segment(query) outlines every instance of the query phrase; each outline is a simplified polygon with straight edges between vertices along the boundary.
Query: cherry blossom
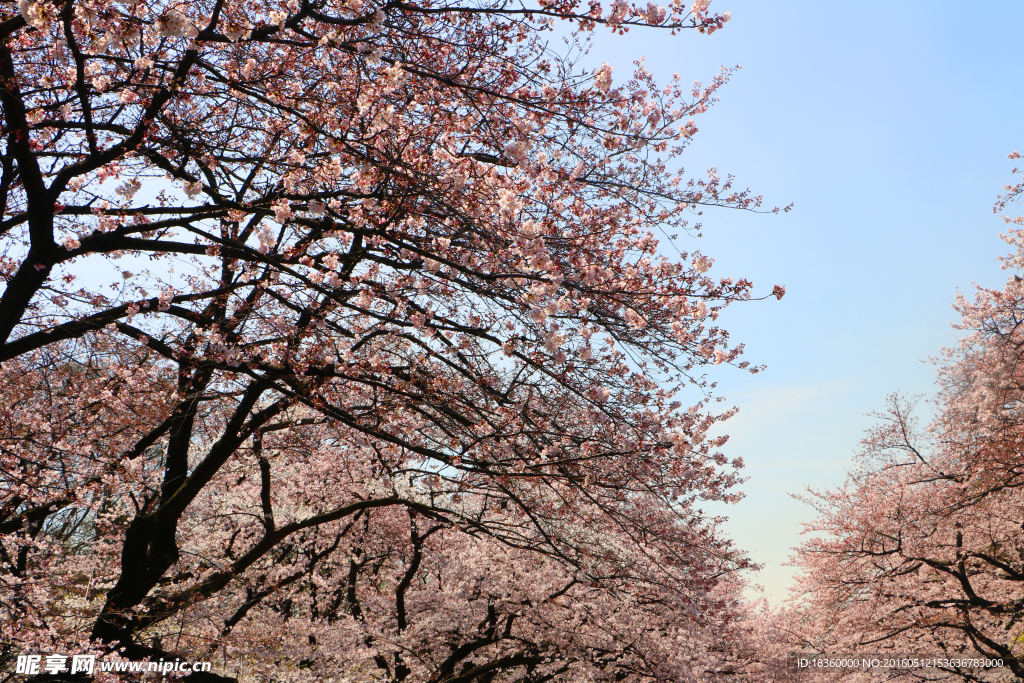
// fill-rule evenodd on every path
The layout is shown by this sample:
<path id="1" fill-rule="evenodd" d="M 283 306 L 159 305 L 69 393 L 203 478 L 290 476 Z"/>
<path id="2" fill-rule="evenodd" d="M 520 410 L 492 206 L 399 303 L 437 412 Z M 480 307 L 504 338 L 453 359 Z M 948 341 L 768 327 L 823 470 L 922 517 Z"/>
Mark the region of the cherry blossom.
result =
<path id="1" fill-rule="evenodd" d="M 753 623 L 738 597 L 749 561 L 700 510 L 704 501 L 734 501 L 742 476 L 713 431 L 735 411 L 716 412 L 705 365 L 738 362 L 741 350 L 715 322 L 724 307 L 755 295 L 749 280 L 711 277 L 712 259 L 692 250 L 666 258 L 656 235 L 682 234 L 705 207 L 759 208 L 762 202 L 724 177 L 684 178 L 670 170 L 731 72 L 723 71 L 706 85 L 658 84 L 641 63 L 612 89 L 610 65 L 593 74 L 548 50 L 542 37 L 558 17 L 580 44 L 595 26 L 711 30 L 720 21 L 673 6 L 650 10 L 622 3 L 608 19 L 599 6 L 558 0 L 536 9 L 434 3 L 26 0 L 0 25 L 0 105 L 3 111 L 0 337 L 0 606 L 5 652 L 72 651 L 132 659 L 216 659 L 218 669 L 193 680 L 547 681 L 701 681 L 727 670 L 741 677 L 756 670 L 738 643 Z"/>
<path id="2" fill-rule="evenodd" d="M 1024 641 L 1021 637 L 1024 519 L 1024 461 L 1021 456 L 1024 421 L 1021 411 L 1024 292 L 1019 275 L 1011 276 L 1003 289 L 978 288 L 973 299 L 959 295 L 955 305 L 962 321 L 954 326 L 966 335 L 939 359 L 939 392 L 933 401 L 934 420 L 925 428 L 916 419 L 918 399 L 894 395 L 863 442 L 864 448 L 845 486 L 833 491 L 814 492 L 810 499 L 822 515 L 809 529 L 823 534 L 802 546 L 798 560 L 805 573 L 801 587 L 806 603 L 793 614 L 794 643 L 814 651 L 849 652 L 854 651 L 943 653 L 953 658 L 976 657 L 1001 661 L 1004 668 L 986 672 L 983 668 L 946 665 L 931 672 L 932 679 L 950 678 L 968 681 L 1017 680 L 1024 676 Z M 1002 259 L 1002 267 L 1019 270 L 1024 261 L 1024 234 L 1013 228 L 1003 237 L 1016 251 Z M 996 208 L 1001 211 L 1013 196 L 1003 196 Z"/>

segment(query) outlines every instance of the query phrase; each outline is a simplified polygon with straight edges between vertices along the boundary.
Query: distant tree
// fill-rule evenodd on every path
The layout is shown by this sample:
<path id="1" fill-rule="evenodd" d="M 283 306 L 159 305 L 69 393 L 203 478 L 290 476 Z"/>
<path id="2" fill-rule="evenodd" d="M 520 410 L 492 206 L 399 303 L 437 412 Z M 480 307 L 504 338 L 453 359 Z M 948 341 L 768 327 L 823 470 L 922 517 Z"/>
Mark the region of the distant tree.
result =
<path id="1" fill-rule="evenodd" d="M 978 657 L 1001 659 L 1014 681 L 1024 678 L 1024 327 L 1024 286 L 1015 274 L 1001 291 L 979 287 L 973 302 L 960 295 L 956 304 L 966 335 L 954 348 L 946 351 L 940 371 L 935 421 L 923 431 L 913 417 L 914 400 L 893 396 L 877 427 L 867 435 L 857 468 L 841 489 L 815 494 L 813 501 L 822 516 L 810 528 L 825 534 L 800 548 L 800 563 L 806 573 L 802 585 L 816 618 L 805 621 L 805 644 L 825 650 L 945 653 L 949 658 Z M 1019 269 L 1024 265 L 1024 231 L 1011 228 L 1004 238 L 1017 251 L 1002 259 L 1004 268 Z M 950 675 L 963 680 L 992 680 L 992 674 L 977 668 L 950 666 L 931 672 L 936 678 Z M 996 210 L 1002 210 L 1019 189 L 1009 185 Z"/>
<path id="2" fill-rule="evenodd" d="M 761 202 L 716 176 L 688 181 L 667 171 L 729 72 L 705 86 L 658 88 L 643 67 L 617 88 L 608 64 L 589 74 L 548 50 L 541 37 L 553 19 L 571 23 L 574 38 L 598 26 L 717 30 L 729 16 L 708 13 L 708 0 L 669 7 L 541 2 L 539 6 L 387 2 L 137 2 L 21 0 L 0 22 L 0 105 L 2 109 L 0 271 L 7 285 L 0 300 L 0 586 L 1 654 L 76 650 L 129 658 L 219 658 L 222 680 L 236 672 L 272 680 L 322 680 L 329 672 L 357 679 L 430 681 L 673 680 L 739 671 L 723 637 L 739 614 L 735 573 L 749 564 L 695 507 L 702 500 L 732 500 L 739 476 L 707 432 L 730 413 L 714 413 L 701 367 L 712 362 L 747 366 L 715 322 L 723 306 L 751 296 L 751 282 L 707 276 L 712 260 L 694 251 L 671 261 L 658 257 L 654 231 L 687 229 L 687 216 L 706 205 L 754 210 Z M 700 388 L 701 398 L 685 409 L 672 399 L 686 383 Z"/>

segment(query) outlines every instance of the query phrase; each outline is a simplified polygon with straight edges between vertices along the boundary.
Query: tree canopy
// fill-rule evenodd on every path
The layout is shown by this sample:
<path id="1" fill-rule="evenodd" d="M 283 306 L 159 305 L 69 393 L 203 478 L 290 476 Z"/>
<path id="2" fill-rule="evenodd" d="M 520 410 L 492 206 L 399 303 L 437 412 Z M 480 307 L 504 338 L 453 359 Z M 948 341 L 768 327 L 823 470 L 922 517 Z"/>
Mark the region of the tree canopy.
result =
<path id="1" fill-rule="evenodd" d="M 903 673 L 928 680 L 994 681 L 1024 679 L 1024 480 L 1022 391 L 1024 387 L 1024 328 L 1024 281 L 1013 273 L 1002 289 L 979 287 L 973 300 L 961 294 L 955 303 L 964 337 L 939 359 L 939 391 L 930 404 L 936 417 L 922 429 L 914 410 L 920 399 L 893 395 L 877 426 L 867 434 L 855 469 L 840 489 L 815 493 L 811 500 L 821 515 L 809 528 L 824 534 L 801 547 L 798 560 L 805 573 L 800 588 L 808 602 L 790 616 L 796 644 L 826 652 L 920 653 L 937 656 L 945 665 Z M 1011 227 L 1003 238 L 1015 251 L 1001 259 L 1003 268 L 1019 271 L 1024 264 L 1024 231 Z M 1018 199 L 1024 187 L 1010 184 L 996 206 L 997 213 Z M 978 661 L 1002 662 L 1000 667 L 978 666 Z M 1018 225 L 1024 220 L 1006 217 L 1007 224 Z"/>
<path id="2" fill-rule="evenodd" d="M 71 649 L 133 659 L 216 659 L 220 673 L 192 674 L 193 680 L 320 680 L 329 675 L 385 681 L 697 680 L 745 675 L 753 664 L 730 646 L 732 630 L 750 627 L 739 614 L 736 572 L 750 564 L 697 508 L 701 500 L 732 500 L 740 475 L 708 431 L 732 411 L 715 412 L 703 366 L 726 363 L 749 369 L 716 321 L 724 305 L 752 297 L 749 280 L 710 277 L 711 259 L 694 250 L 665 259 L 657 236 L 686 231 L 704 206 L 756 209 L 761 201 L 726 178 L 686 179 L 671 170 L 729 71 L 704 84 L 658 86 L 642 65 L 617 85 L 610 65 L 584 72 L 572 60 L 580 37 L 597 28 L 717 31 L 730 17 L 709 12 L 707 0 L 662 7 L 543 0 L 538 6 L 442 2 L 21 0 L 0 22 L 0 104 L 2 111 L 0 366 L 0 617 L 6 625 L 0 656 Z M 571 30 L 569 51 L 559 55 L 544 41 L 556 19 Z M 697 393 L 690 406 L 675 401 L 686 385 Z"/>

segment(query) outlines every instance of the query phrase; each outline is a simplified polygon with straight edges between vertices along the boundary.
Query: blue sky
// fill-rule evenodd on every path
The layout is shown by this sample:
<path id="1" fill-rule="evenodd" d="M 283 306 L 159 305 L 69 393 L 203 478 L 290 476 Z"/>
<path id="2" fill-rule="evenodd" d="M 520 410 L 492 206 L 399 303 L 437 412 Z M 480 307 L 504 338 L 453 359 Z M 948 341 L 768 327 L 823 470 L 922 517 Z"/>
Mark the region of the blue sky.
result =
<path id="1" fill-rule="evenodd" d="M 1007 279 L 994 260 L 1009 249 L 997 238 L 1004 225 L 991 209 L 1014 164 L 1005 155 L 1023 147 L 1024 80 L 1020 72 L 1019 42 L 1024 20 L 1024 3 L 1004 1 L 979 4 L 910 1 L 897 3 L 756 2 L 752 0 L 713 0 L 711 11 L 732 12 L 732 22 L 711 36 L 634 30 L 622 38 L 598 30 L 588 62 L 613 64 L 617 83 L 629 76 L 632 61 L 644 54 L 647 67 L 664 83 L 677 71 L 685 81 L 710 81 L 721 65 L 744 67 L 720 92 L 721 102 L 696 121 L 700 130 L 683 161 L 690 176 L 714 166 L 764 197 L 768 206 L 796 203 L 792 213 L 774 216 L 727 211 L 707 212 L 700 249 L 717 260 L 712 274 L 749 277 L 767 294 L 776 282 L 788 286 L 786 298 L 735 306 L 721 319 L 735 340 L 747 343 L 747 360 L 770 366 L 764 374 L 719 373 L 719 392 L 742 409 L 725 431 L 733 436 L 724 450 L 747 461 L 746 500 L 728 508 L 727 532 L 765 568 L 758 579 L 775 602 L 783 598 L 793 570 L 782 565 L 800 540 L 800 521 L 812 518 L 812 509 L 787 495 L 841 482 L 863 432 L 890 392 L 931 393 L 935 369 L 923 361 L 956 340 L 951 304 L 957 291 L 971 292 L 973 282 L 998 287 Z"/>

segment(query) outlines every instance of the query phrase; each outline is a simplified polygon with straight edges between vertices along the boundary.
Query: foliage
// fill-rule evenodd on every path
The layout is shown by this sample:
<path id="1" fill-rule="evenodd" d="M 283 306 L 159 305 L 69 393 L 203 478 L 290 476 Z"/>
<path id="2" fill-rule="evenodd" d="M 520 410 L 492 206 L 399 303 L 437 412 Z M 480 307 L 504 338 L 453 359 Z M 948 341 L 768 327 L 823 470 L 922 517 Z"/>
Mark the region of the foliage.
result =
<path id="1" fill-rule="evenodd" d="M 1000 675 L 1014 681 L 1024 677 L 1024 463 L 1021 456 L 1024 430 L 1021 396 L 1024 388 L 1024 290 L 1020 276 L 1012 275 L 1002 290 L 979 288 L 973 301 L 959 295 L 956 305 L 965 337 L 942 357 L 933 423 L 922 430 L 914 416 L 915 400 L 893 395 L 876 428 L 868 433 L 855 470 L 840 490 L 816 493 L 812 500 L 822 516 L 810 528 L 825 534 L 800 548 L 799 563 L 806 572 L 802 588 L 808 600 L 803 613 L 814 612 L 815 617 L 796 625 L 805 646 L 829 652 L 882 652 L 936 654 L 949 658 L 978 657 L 1002 660 L 1006 669 L 994 672 L 974 667 L 946 666 L 914 674 L 927 679 L 996 680 Z M 1024 232 L 1013 228 L 1003 237 L 1016 251 L 1002 259 L 1004 268 L 1019 269 L 1024 263 Z M 1014 197 L 1000 197 L 999 211 Z"/>
<path id="2" fill-rule="evenodd" d="M 575 39 L 598 26 L 717 30 L 729 17 L 709 13 L 707 0 L 665 8 L 544 1 L 538 8 L 435 2 L 146 2 L 22 0 L 0 23 L 0 102 L 3 108 L 0 339 L 3 397 L 0 502 L 0 609 L 4 654 L 75 649 L 131 658 L 217 659 L 222 672 L 205 679 L 316 680 L 338 674 L 360 681 L 696 680 L 745 672 L 727 637 L 740 623 L 736 572 L 750 564 L 695 507 L 703 500 L 731 500 L 740 477 L 707 432 L 730 412 L 714 413 L 702 366 L 742 361 L 715 321 L 724 305 L 751 297 L 749 281 L 709 278 L 710 259 L 696 252 L 660 258 L 655 231 L 689 230 L 688 217 L 708 205 L 754 210 L 761 202 L 716 176 L 690 181 L 667 172 L 729 72 L 705 86 L 658 88 L 643 67 L 617 88 L 608 64 L 589 74 L 549 50 L 542 37 L 556 18 L 569 23 Z M 700 399 L 684 409 L 672 397 L 687 383 L 698 388 Z"/>

